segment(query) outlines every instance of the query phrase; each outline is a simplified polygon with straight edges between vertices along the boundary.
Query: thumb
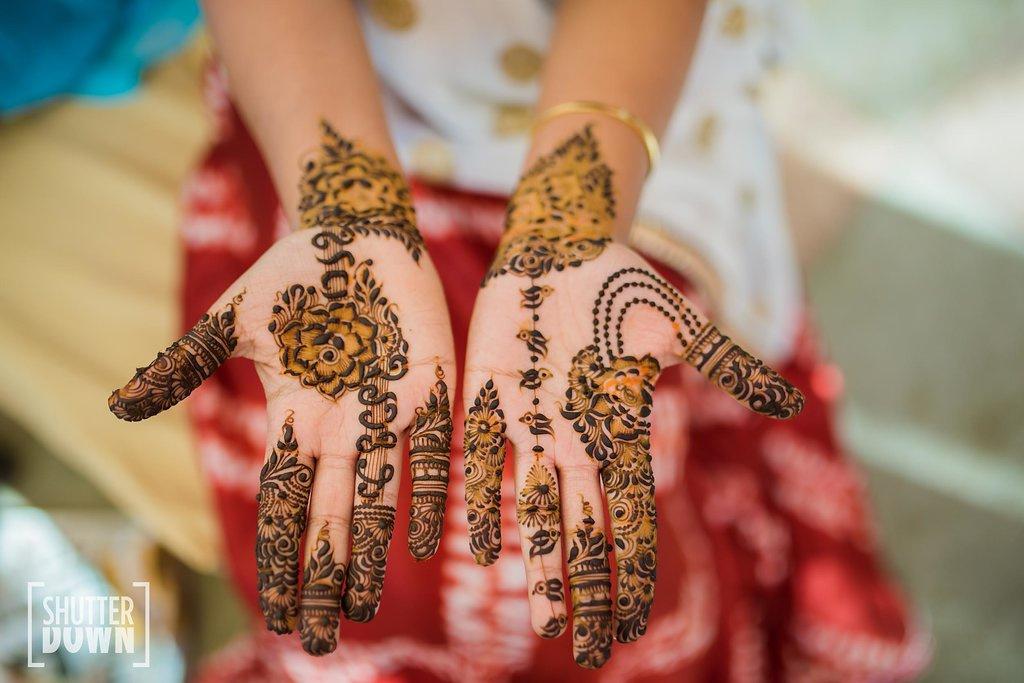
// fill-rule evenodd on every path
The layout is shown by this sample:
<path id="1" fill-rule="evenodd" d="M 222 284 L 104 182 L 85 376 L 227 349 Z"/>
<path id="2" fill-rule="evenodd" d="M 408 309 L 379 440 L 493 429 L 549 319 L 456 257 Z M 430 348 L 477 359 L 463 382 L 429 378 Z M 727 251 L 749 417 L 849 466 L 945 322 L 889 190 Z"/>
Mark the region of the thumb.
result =
<path id="1" fill-rule="evenodd" d="M 237 309 L 244 295 L 243 291 L 224 304 L 213 308 L 198 321 L 185 335 L 159 354 L 147 367 L 138 369 L 134 377 L 123 387 L 113 392 L 108 400 L 109 410 L 120 419 L 133 422 L 146 419 L 166 410 L 183 400 L 234 353 L 237 343 L 236 327 Z"/>
<path id="2" fill-rule="evenodd" d="M 668 282 L 654 273 L 643 268 L 628 268 L 617 272 L 607 280 L 595 304 L 595 324 L 603 318 L 603 351 L 610 358 L 621 356 L 624 343 L 622 328 L 626 313 L 633 307 L 655 318 L 659 316 L 668 320 L 669 326 L 647 323 L 634 326 L 634 335 L 654 335 L 659 338 L 650 347 L 661 350 L 655 357 L 662 362 L 665 348 L 672 348 L 670 364 L 682 359 L 700 371 L 708 380 L 754 412 L 778 419 L 790 419 L 801 412 L 804 402 L 804 396 L 777 372 L 734 342 L 691 305 L 689 301 Z"/>

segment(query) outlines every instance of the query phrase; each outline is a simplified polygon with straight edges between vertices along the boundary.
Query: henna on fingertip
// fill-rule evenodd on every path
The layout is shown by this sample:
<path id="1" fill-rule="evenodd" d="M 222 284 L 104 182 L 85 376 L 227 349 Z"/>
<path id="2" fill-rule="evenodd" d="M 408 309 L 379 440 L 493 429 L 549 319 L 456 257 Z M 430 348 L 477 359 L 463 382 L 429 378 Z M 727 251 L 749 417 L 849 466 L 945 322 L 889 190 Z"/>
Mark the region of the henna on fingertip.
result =
<path id="1" fill-rule="evenodd" d="M 113 391 L 108 400 L 109 410 L 118 418 L 127 421 L 141 421 L 169 409 L 189 396 L 199 385 L 213 374 L 233 353 L 237 345 L 236 326 L 237 306 L 243 301 L 244 289 L 217 313 L 204 315 L 189 332 L 162 352 L 145 368 L 140 368 L 132 379 L 123 388 Z"/>
<path id="2" fill-rule="evenodd" d="M 414 424 L 410 436 L 409 464 L 411 472 L 412 498 L 408 534 L 409 551 L 416 560 L 426 560 L 436 553 L 443 530 L 449 477 L 452 426 L 450 405 L 443 371 L 439 365 L 434 369 L 437 380 L 425 405 L 417 408 Z"/>
<path id="3" fill-rule="evenodd" d="M 472 406 L 467 410 L 464 431 L 465 491 L 468 524 L 471 550 L 477 563 L 486 566 L 496 562 L 501 546 L 500 513 L 501 481 L 506 449 L 506 423 L 493 380 L 489 379 L 481 389 Z"/>
<path id="4" fill-rule="evenodd" d="M 288 633 L 294 629 L 298 613 L 298 595 L 299 551 L 306 524 L 307 507 L 313 478 L 313 469 L 299 460 L 298 448 L 293 429 L 293 417 L 289 415 L 282 426 L 280 437 L 261 470 L 258 504 L 256 552 L 259 605 L 268 629 L 279 634 Z"/>

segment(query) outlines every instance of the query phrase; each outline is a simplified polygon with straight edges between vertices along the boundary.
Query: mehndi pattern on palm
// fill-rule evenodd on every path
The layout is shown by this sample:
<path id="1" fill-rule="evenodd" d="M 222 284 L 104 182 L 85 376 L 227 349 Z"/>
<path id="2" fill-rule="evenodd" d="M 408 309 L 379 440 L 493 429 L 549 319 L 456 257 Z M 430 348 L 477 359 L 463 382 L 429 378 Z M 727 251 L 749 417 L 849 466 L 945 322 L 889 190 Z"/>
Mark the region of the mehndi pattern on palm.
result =
<path id="1" fill-rule="evenodd" d="M 260 606 L 270 630 L 284 634 L 298 627 L 304 649 L 314 655 L 334 651 L 340 613 L 360 622 L 373 618 L 379 606 L 387 553 L 394 526 L 397 478 L 392 458 L 399 454 L 397 386 L 404 396 L 422 396 L 411 429 L 412 508 L 409 535 L 410 552 L 421 561 L 436 553 L 443 524 L 449 466 L 451 429 L 450 408 L 442 364 L 451 368 L 450 353 L 435 336 L 419 353 L 436 361 L 435 382 L 424 390 L 422 372 L 410 380 L 409 344 L 401 324 L 398 306 L 389 298 L 379 273 L 410 268 L 410 280 L 429 283 L 433 275 L 423 268 L 424 243 L 417 230 L 408 185 L 387 159 L 344 139 L 322 121 L 319 147 L 301 163 L 299 223 L 307 231 L 283 238 L 238 281 L 255 290 L 242 307 L 245 290 L 204 316 L 196 326 L 109 398 L 110 410 L 124 420 L 148 418 L 184 399 L 237 350 L 259 363 L 273 415 L 286 415 L 277 440 L 271 442 L 261 475 L 256 549 Z M 348 515 L 335 514 L 329 500 L 316 510 L 317 488 L 313 484 L 326 447 L 334 458 L 354 456 L 354 496 L 350 529 L 339 528 Z M 341 400 L 355 401 L 358 426 L 347 446 L 328 436 L 307 444 L 295 437 L 301 431 L 315 437 L 324 416 L 342 417 Z M 388 262 L 383 269 L 358 252 L 379 252 L 379 241 L 398 243 L 411 260 L 407 266 Z M 438 316 L 418 311 L 411 318 L 432 328 Z M 306 559 L 301 592 L 299 585 L 300 551 L 305 546 Z M 355 242 L 369 239 L 365 250 Z M 316 402 L 329 403 L 325 413 Z"/>
<path id="2" fill-rule="evenodd" d="M 554 512 L 555 524 L 543 523 L 535 501 L 538 482 L 557 482 L 554 470 L 566 465 L 551 458 L 560 428 L 544 409 L 552 404 L 546 382 L 562 380 L 553 369 L 565 361 L 547 358 L 552 345 L 566 346 L 563 322 L 544 320 L 545 303 L 559 296 L 569 270 L 588 269 L 583 282 L 592 282 L 606 259 L 611 263 L 596 290 L 592 313 L 593 340 L 573 355 L 565 375 L 565 401 L 557 404 L 558 415 L 570 425 L 599 474 L 607 500 L 617 565 L 617 585 L 614 608 L 595 610 L 593 596 L 573 589 L 573 650 L 580 666 L 600 667 L 610 655 L 612 624 L 616 641 L 631 642 L 645 633 L 654 596 L 657 562 L 657 530 L 649 424 L 653 389 L 662 368 L 653 354 L 625 354 L 627 321 L 633 310 L 650 309 L 661 315 L 675 339 L 675 358 L 688 361 L 721 388 L 758 413 L 785 420 L 802 409 L 803 396 L 776 373 L 735 344 L 691 307 L 676 289 L 643 265 L 642 259 L 610 241 L 615 211 L 611 171 L 602 161 L 596 140 L 589 125 L 539 160 L 524 174 L 509 204 L 505 233 L 482 286 L 485 290 L 499 277 L 516 276 L 526 282 L 519 290 L 521 309 L 527 314 L 515 337 L 525 346 L 530 365 L 515 370 L 520 392 L 526 392 L 532 406 L 516 419 L 530 431 L 534 456 L 520 485 L 517 509 L 532 596 L 561 597 L 560 569 L 543 565 L 543 555 L 556 550 L 565 518 Z M 467 471 L 487 472 L 488 486 L 467 487 L 472 545 L 479 563 L 493 564 L 500 548 L 499 521 L 501 457 L 484 456 L 466 440 Z M 580 554 L 594 554 L 604 540 L 591 542 L 603 516 L 586 502 L 591 528 L 566 533 L 570 588 L 584 584 Z M 534 629 L 545 638 L 559 635 L 565 613 L 554 607 L 546 623 L 534 621 Z M 495 399 L 490 413 L 500 412 L 494 383 L 487 384 Z M 578 293 L 564 292 L 572 301 Z M 469 410 L 467 429 L 475 411 Z"/>

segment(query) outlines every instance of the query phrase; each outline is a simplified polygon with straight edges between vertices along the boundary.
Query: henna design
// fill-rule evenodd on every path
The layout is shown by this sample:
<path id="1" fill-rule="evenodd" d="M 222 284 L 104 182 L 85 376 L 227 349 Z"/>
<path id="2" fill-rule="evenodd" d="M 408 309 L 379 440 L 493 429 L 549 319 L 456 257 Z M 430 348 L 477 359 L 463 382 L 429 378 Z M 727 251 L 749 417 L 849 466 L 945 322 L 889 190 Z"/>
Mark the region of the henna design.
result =
<path id="1" fill-rule="evenodd" d="M 299 549 L 306 522 L 307 507 L 313 476 L 312 468 L 300 462 L 297 455 L 298 446 L 293 433 L 293 419 L 290 414 L 284 422 L 279 440 L 271 452 L 261 471 L 260 480 L 256 551 L 259 604 L 269 630 L 281 634 L 293 631 L 298 612 L 297 591 L 299 564 Z"/>
<path id="2" fill-rule="evenodd" d="M 488 380 L 467 412 L 464 437 L 467 515 L 471 549 L 478 564 L 489 565 L 496 561 L 501 547 L 500 518 L 501 478 L 505 455 L 505 433 L 506 425 L 503 412 L 499 406 L 498 395 L 492 380 Z"/>
<path id="3" fill-rule="evenodd" d="M 615 610 L 616 639 L 620 642 L 633 642 L 646 632 L 648 620 L 654 597 L 657 568 L 657 532 L 654 477 L 651 462 L 649 437 L 643 433 L 635 443 L 625 446 L 617 460 L 600 471 L 606 494 L 613 533 L 617 568 L 617 590 Z"/>
<path id="4" fill-rule="evenodd" d="M 535 436 L 547 435 L 552 437 L 553 433 L 550 419 L 545 415 L 535 410 L 526 413 L 518 419 L 520 422 L 528 427 L 531 434 Z"/>
<path id="5" fill-rule="evenodd" d="M 555 578 L 551 578 L 536 583 L 532 591 L 533 594 L 545 596 L 549 601 L 556 602 L 561 602 L 564 600 L 563 593 L 563 585 L 561 579 Z"/>
<path id="6" fill-rule="evenodd" d="M 579 265 L 600 255 L 609 241 L 615 208 L 611 180 L 611 171 L 601 160 L 596 138 L 589 125 L 550 153 L 539 158 L 522 177 L 510 201 L 506 218 L 506 230 L 498 247 L 495 259 L 484 280 L 484 286 L 492 278 L 509 272 L 534 279 L 554 270 L 559 271 Z"/>
<path id="7" fill-rule="evenodd" d="M 531 369 L 519 371 L 521 378 L 519 384 L 520 387 L 532 390 L 538 389 L 545 380 L 550 378 L 554 375 L 548 368 L 532 368 Z M 540 333 L 533 331 L 537 334 L 541 334 Z"/>
<path id="8" fill-rule="evenodd" d="M 192 329 L 162 352 L 145 368 L 140 368 L 132 379 L 122 388 L 113 392 L 108 400 L 108 408 L 117 418 L 128 421 L 141 421 L 170 408 L 187 397 L 225 361 L 230 357 L 237 344 L 235 331 L 236 307 L 243 301 L 244 291 L 232 299 L 223 310 L 214 314 L 205 314 Z"/>
<path id="9" fill-rule="evenodd" d="M 575 355 L 568 375 L 569 385 L 566 394 L 566 402 L 561 409 L 562 416 L 569 420 L 585 445 L 586 453 L 601 466 L 614 462 L 625 443 L 635 444 L 641 435 L 647 434 L 653 387 L 660 372 L 660 365 L 652 356 L 646 355 L 639 359 L 629 356 L 617 358 L 608 366 L 595 346 L 587 346 Z"/>
<path id="10" fill-rule="evenodd" d="M 775 371 L 734 343 L 710 323 L 693 343 L 686 359 L 712 382 L 757 413 L 778 419 L 790 419 L 802 411 L 804 400 L 803 395 Z"/>
<path id="11" fill-rule="evenodd" d="M 336 636 L 340 622 L 339 613 L 345 570 L 344 565 L 335 561 L 329 533 L 329 525 L 325 522 L 318 533 L 316 545 L 308 560 L 304 572 L 300 611 L 300 638 L 305 651 L 313 655 L 323 655 L 334 651 L 337 643 Z"/>
<path id="12" fill-rule="evenodd" d="M 358 622 L 369 622 L 375 615 L 379 607 L 388 551 L 394 527 L 395 508 L 381 504 L 357 505 L 353 511 L 352 534 L 353 541 L 351 561 L 349 565 L 344 593 L 342 599 L 342 610 L 347 619 Z"/>
<path id="13" fill-rule="evenodd" d="M 311 241 L 323 270 L 318 287 L 295 283 L 278 294 L 268 328 L 279 348 L 279 357 L 284 373 L 298 378 L 303 386 L 314 388 L 325 398 L 334 401 L 352 391 L 363 408 L 358 418 L 365 431 L 356 441 L 357 502 L 353 510 L 352 535 L 353 553 L 341 602 L 346 617 L 363 622 L 373 618 L 379 604 L 387 551 L 394 525 L 395 509 L 382 503 L 384 488 L 394 478 L 394 466 L 387 462 L 387 454 L 398 445 L 397 435 L 390 429 L 399 409 L 390 385 L 408 373 L 408 344 L 400 328 L 397 308 L 383 293 L 383 286 L 374 276 L 372 259 L 358 261 L 348 248 L 357 237 L 376 236 L 399 240 L 417 262 L 423 248 L 405 181 L 383 158 L 368 153 L 338 135 L 327 122 L 322 122 L 322 144 L 314 157 L 305 162 L 300 183 L 300 214 L 302 226 L 316 230 Z M 423 433 L 420 442 L 418 472 L 431 477 L 434 459 L 429 434 Z M 423 532 L 413 535 L 414 552 L 429 552 L 431 519 L 423 519 Z M 438 502 L 428 483 L 418 501 L 424 517 L 432 515 L 429 499 Z"/>
<path id="14" fill-rule="evenodd" d="M 443 529 L 449 472 L 452 425 L 447 387 L 444 381 L 444 374 L 439 364 L 435 369 L 437 380 L 425 406 L 417 408 L 415 421 L 410 438 L 410 466 L 412 474 L 412 500 L 408 533 L 410 553 L 419 561 L 433 556 L 436 552 Z"/>
<path id="15" fill-rule="evenodd" d="M 554 292 L 553 288 L 547 285 L 540 286 L 536 285 L 532 285 L 519 291 L 523 297 L 521 304 L 523 308 L 534 310 L 540 307 L 545 299 Z M 519 338 L 524 339 L 521 335 Z"/>
<path id="16" fill-rule="evenodd" d="M 549 340 L 542 333 L 535 329 L 524 328 L 517 334 L 517 338 L 525 343 L 528 351 L 531 355 L 535 355 L 539 357 L 546 357 L 548 350 L 547 345 Z M 541 369 L 544 371 L 550 373 L 547 369 Z M 548 379 L 546 377 L 541 379 Z"/>
<path id="17" fill-rule="evenodd" d="M 560 513 L 558 488 L 553 476 L 546 466 L 536 459 L 531 466 L 517 500 L 517 519 L 520 524 L 530 530 L 530 546 L 529 554 L 531 558 L 548 554 L 554 550 L 560 537 Z M 558 579 L 549 579 L 548 584 Z M 559 581 L 558 589 L 562 588 Z"/>
<path id="18" fill-rule="evenodd" d="M 554 291 L 549 285 L 537 283 L 537 279 L 549 273 L 580 265 L 599 256 L 609 241 L 614 212 L 610 169 L 601 161 L 596 139 L 588 126 L 547 155 L 542 157 L 523 175 L 510 202 L 506 220 L 506 231 L 482 287 L 492 278 L 508 273 L 529 278 L 530 285 L 520 290 L 522 308 L 530 314 L 529 322 L 518 331 L 517 338 L 525 344 L 531 367 L 519 370 L 519 388 L 532 392 L 532 406 L 518 418 L 534 438 L 534 460 L 517 501 L 517 518 L 529 540 L 528 558 L 538 561 L 542 573 L 546 571 L 541 558 L 556 549 L 560 537 L 558 491 L 554 477 L 543 463 L 544 449 L 540 439 L 555 436 L 551 420 L 541 408 L 540 388 L 554 375 L 550 369 L 539 364 L 547 355 L 549 339 L 538 327 L 541 305 Z M 541 630 L 546 637 L 558 635 L 565 623 L 565 615 L 553 616 Z M 554 591 L 548 599 L 561 600 L 561 579 L 547 577 L 539 584 Z M 471 467 L 467 456 L 467 496 L 469 500 L 470 473 L 478 475 L 474 486 L 485 480 L 485 473 Z M 498 534 L 496 513 L 493 533 Z M 495 488 L 500 490 L 500 473 Z M 471 506 L 471 520 L 476 513 Z"/>
<path id="19" fill-rule="evenodd" d="M 605 357 L 614 358 L 623 354 L 623 324 L 627 311 L 634 306 L 645 306 L 656 310 L 673 325 L 685 359 L 715 384 L 757 413 L 779 419 L 791 419 L 803 409 L 803 395 L 776 372 L 738 346 L 702 316 L 690 308 L 687 301 L 664 279 L 643 268 L 632 267 L 619 270 L 606 279 L 595 301 L 593 312 L 594 346 L 600 347 Z"/>
<path id="20" fill-rule="evenodd" d="M 580 525 L 575 529 L 568 555 L 568 568 L 570 591 L 573 607 L 573 642 L 576 664 L 588 668 L 600 668 L 610 656 L 611 646 L 611 623 L 612 613 L 610 571 L 607 559 L 607 546 L 603 531 L 595 527 L 592 505 L 584 499 L 583 504 L 584 516 Z"/>
<path id="21" fill-rule="evenodd" d="M 408 187 L 401 174 L 390 166 L 386 159 L 361 149 L 353 142 L 342 138 L 326 121 L 321 121 L 322 139 L 318 154 L 305 162 L 300 182 L 300 223 L 305 228 L 330 228 L 346 246 L 359 236 L 378 236 L 395 239 L 402 243 L 416 262 L 424 249 L 422 239 L 415 225 L 415 215 Z"/>
<path id="22" fill-rule="evenodd" d="M 616 638 L 621 642 L 631 642 L 644 633 L 653 599 L 656 575 L 657 537 L 653 471 L 651 467 L 649 414 L 652 401 L 651 393 L 660 369 L 656 360 L 649 356 L 616 358 L 610 367 L 603 365 L 595 346 L 583 348 L 573 360 L 566 397 L 561 413 L 569 420 L 585 445 L 585 450 L 600 466 L 615 540 L 618 588 L 616 603 Z"/>
<path id="23" fill-rule="evenodd" d="M 385 486 L 394 478 L 394 468 L 387 460 L 387 453 L 397 446 L 397 435 L 389 428 L 397 413 L 396 396 L 386 388 L 389 381 L 403 376 L 408 368 L 403 355 L 402 364 L 395 369 L 395 375 L 388 375 L 386 369 L 379 368 L 370 383 L 359 388 L 358 399 L 365 409 L 360 413 L 359 420 L 366 431 L 356 442 L 358 456 L 356 468 L 358 503 L 354 506 L 351 531 L 352 539 L 352 554 L 342 601 L 342 609 L 345 617 L 353 621 L 366 622 L 374 617 L 379 606 L 385 571 L 387 554 L 394 528 L 395 507 L 381 503 Z"/>
<path id="24" fill-rule="evenodd" d="M 541 637 L 550 639 L 559 636 L 563 631 L 567 622 L 566 614 L 563 613 L 556 616 L 552 616 L 541 629 L 540 633 Z"/>
<path id="25" fill-rule="evenodd" d="M 297 284 L 278 294 L 278 302 L 272 309 L 273 318 L 268 327 L 279 347 L 280 360 L 285 373 L 299 377 L 302 385 L 314 388 L 327 398 L 334 399 L 364 386 L 372 377 L 384 375 L 391 380 L 401 378 L 407 366 L 408 343 L 404 338 L 399 324 L 396 306 L 385 297 L 371 270 L 372 260 L 363 261 L 351 269 L 352 255 L 344 251 L 340 262 L 349 267 L 342 270 L 344 287 L 339 290 L 324 290 L 326 300 L 322 300 L 316 289 Z"/>
<path id="26" fill-rule="evenodd" d="M 701 316 L 689 308 L 682 296 L 663 279 L 643 268 L 626 268 L 609 275 L 600 289 L 593 307 L 594 341 L 574 356 L 561 415 L 572 423 L 589 456 L 600 466 L 615 540 L 618 583 L 616 606 L 616 638 L 623 643 L 635 640 L 645 632 L 653 599 L 656 575 L 657 538 L 653 472 L 651 466 L 649 417 L 654 385 L 660 371 L 659 363 L 649 354 L 639 358 L 624 355 L 623 324 L 630 307 L 643 306 L 656 310 L 672 324 L 686 359 L 718 385 L 757 412 L 779 418 L 793 417 L 802 407 L 803 396 L 777 374 L 730 341 Z"/>

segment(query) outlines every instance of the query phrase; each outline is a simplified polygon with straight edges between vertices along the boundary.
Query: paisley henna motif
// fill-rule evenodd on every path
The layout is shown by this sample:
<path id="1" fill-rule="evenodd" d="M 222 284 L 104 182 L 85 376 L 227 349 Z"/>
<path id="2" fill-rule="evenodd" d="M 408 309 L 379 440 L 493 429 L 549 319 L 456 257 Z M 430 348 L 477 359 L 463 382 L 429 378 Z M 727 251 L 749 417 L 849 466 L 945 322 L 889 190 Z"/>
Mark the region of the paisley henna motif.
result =
<path id="1" fill-rule="evenodd" d="M 140 369 L 128 384 L 112 393 L 108 400 L 108 407 L 115 416 L 125 421 L 139 421 L 154 416 L 182 401 L 230 357 L 237 343 L 235 331 L 237 305 L 241 304 L 244 292 L 238 295 L 222 310 L 215 314 L 207 314 L 183 337 L 169 346 L 148 367 Z"/>
<path id="2" fill-rule="evenodd" d="M 335 561 L 330 539 L 328 524 L 324 524 L 318 533 L 316 545 L 307 562 L 303 577 L 300 613 L 300 639 L 306 652 L 313 655 L 323 655 L 334 651 L 337 644 L 337 633 L 340 621 L 339 612 L 345 573 L 344 565 Z"/>
<path id="3" fill-rule="evenodd" d="M 259 603 L 269 630 L 279 633 L 289 633 L 294 628 L 298 610 L 297 590 L 299 567 L 299 550 L 306 522 L 307 507 L 313 476 L 312 468 L 300 462 L 297 453 L 298 446 L 293 433 L 293 418 L 289 416 L 282 427 L 281 436 L 264 464 L 260 476 L 259 506 L 257 528 L 256 558 L 257 562 Z"/>
<path id="4" fill-rule="evenodd" d="M 601 160 L 596 139 L 588 126 L 552 152 L 543 156 L 523 175 L 510 201 L 506 218 L 506 230 L 499 245 L 495 259 L 484 282 L 507 272 L 535 279 L 549 272 L 577 266 L 600 255 L 608 242 L 615 208 L 611 182 L 611 171 Z"/>
<path id="5" fill-rule="evenodd" d="M 418 408 L 410 439 L 410 466 L 412 473 L 412 498 L 408 535 L 410 553 L 419 561 L 433 556 L 437 550 L 443 528 L 449 473 L 452 426 L 448 393 L 442 369 L 438 365 L 435 370 L 437 381 L 425 406 Z"/>
<path id="6" fill-rule="evenodd" d="M 498 395 L 492 380 L 488 380 L 467 412 L 464 435 L 465 474 L 466 478 L 465 491 L 471 549 L 478 564 L 489 565 L 496 561 L 501 547 L 500 516 L 501 477 L 505 456 L 505 433 L 506 425 L 503 412 L 499 406 Z"/>

